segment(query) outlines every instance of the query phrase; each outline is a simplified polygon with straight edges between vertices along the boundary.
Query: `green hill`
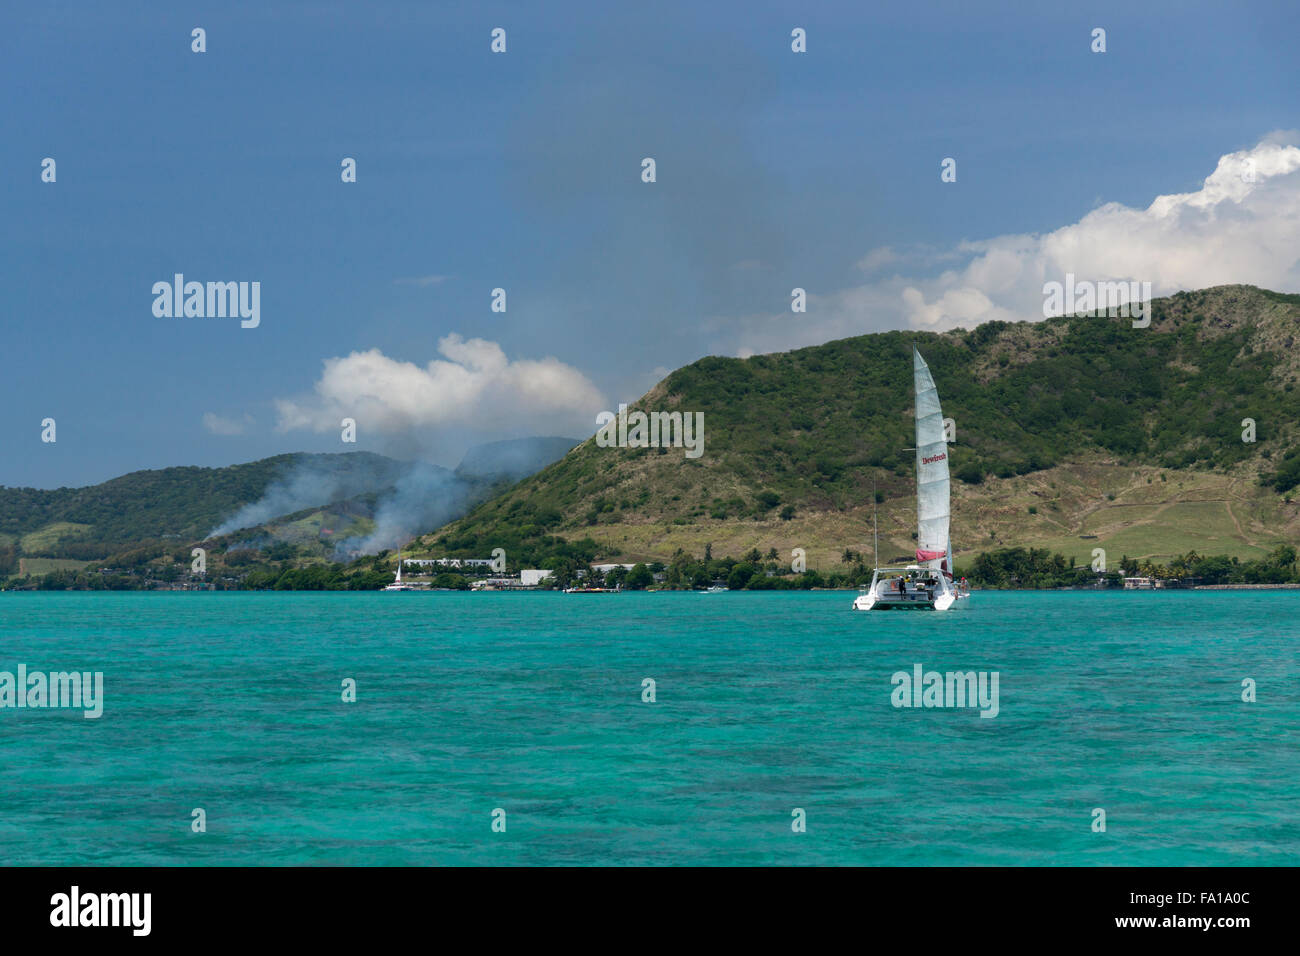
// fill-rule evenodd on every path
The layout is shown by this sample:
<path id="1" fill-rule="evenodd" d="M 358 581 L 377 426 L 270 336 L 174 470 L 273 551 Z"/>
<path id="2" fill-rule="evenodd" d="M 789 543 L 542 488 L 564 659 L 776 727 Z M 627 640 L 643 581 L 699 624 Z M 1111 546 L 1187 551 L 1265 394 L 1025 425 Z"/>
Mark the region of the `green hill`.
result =
<path id="1" fill-rule="evenodd" d="M 363 488 L 377 491 L 391 484 L 400 473 L 400 462 L 370 453 L 326 455 L 289 454 L 221 468 L 177 467 L 136 472 L 93 486 L 50 490 L 0 487 L 0 542 L 19 545 L 23 556 L 94 561 L 149 540 L 200 541 L 238 510 L 261 500 L 272 486 L 305 466 L 337 476 L 337 486 L 353 494 Z M 325 494 L 317 504 L 328 504 L 333 498 Z"/>
<path id="2" fill-rule="evenodd" d="M 318 575 L 326 564 L 332 586 L 391 579 L 391 572 L 369 560 L 353 563 L 355 557 L 389 547 L 414 529 L 433 526 L 463 512 L 518 477 L 553 461 L 576 442 L 560 438 L 526 438 L 471 448 L 455 472 L 423 462 L 405 462 L 366 452 L 339 454 L 290 454 L 222 468 L 179 467 L 132 473 L 95 486 L 49 490 L 0 487 L 0 584 L 25 587 L 147 587 L 199 581 L 227 586 L 263 586 L 291 568 Z M 192 548 L 201 544 L 206 554 L 206 575 L 191 575 Z"/>
<path id="3" fill-rule="evenodd" d="M 703 456 L 688 459 L 681 449 L 602 448 L 589 438 L 555 463 L 415 543 L 433 553 L 482 556 L 504 546 L 514 563 L 546 562 L 590 538 L 588 550 L 607 560 L 669 560 L 678 549 L 700 556 L 708 543 L 714 555 L 806 549 L 810 568 L 835 569 L 848 549 L 871 551 L 873 481 L 880 496 L 881 558 L 911 554 L 914 527 L 911 345 L 917 345 L 932 369 L 946 415 L 955 421 L 953 546 L 960 566 L 982 551 L 1011 546 L 1050 547 L 1089 563 L 1093 548 L 1106 548 L 1112 567 L 1122 556 L 1163 557 L 1189 550 L 1254 558 L 1297 536 L 1300 518 L 1288 495 L 1300 483 L 1299 298 L 1240 285 L 1177 294 L 1154 302 L 1150 328 L 1134 329 L 1129 319 L 1093 315 L 1014 323 L 996 322 L 946 333 L 888 332 L 747 359 L 708 357 L 672 373 L 631 407 L 645 411 L 704 412 Z M 1242 441 L 1245 418 L 1255 420 L 1256 442 Z"/>

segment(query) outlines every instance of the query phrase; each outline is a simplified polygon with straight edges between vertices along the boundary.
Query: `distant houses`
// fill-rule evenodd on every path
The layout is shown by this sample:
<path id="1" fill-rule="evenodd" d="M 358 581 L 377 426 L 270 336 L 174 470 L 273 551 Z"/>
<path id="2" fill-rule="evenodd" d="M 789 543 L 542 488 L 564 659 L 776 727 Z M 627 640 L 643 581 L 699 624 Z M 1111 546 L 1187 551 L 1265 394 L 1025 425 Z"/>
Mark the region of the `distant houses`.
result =
<path id="1" fill-rule="evenodd" d="M 534 589 L 560 586 L 554 569 L 521 569 L 515 574 L 500 570 L 500 563 L 489 559 L 459 558 L 402 558 L 403 566 L 415 568 L 426 574 L 444 570 L 459 571 L 469 578 L 469 588 L 476 591 Z M 621 576 L 639 566 L 634 563 L 605 563 L 572 570 L 572 580 L 589 580 L 594 577 L 597 581 L 615 570 Z M 652 578 L 655 583 L 662 583 L 666 577 L 661 571 Z M 411 582 L 418 586 L 424 586 L 423 582 Z"/>
<path id="2" fill-rule="evenodd" d="M 1203 579 L 1199 577 L 1190 577 L 1164 578 L 1148 576 L 1126 576 L 1122 578 L 1124 590 L 1172 589 L 1185 589 L 1201 586 Z"/>
<path id="3" fill-rule="evenodd" d="M 502 576 L 495 576 L 472 581 L 469 588 L 474 591 L 491 590 L 500 590 L 523 589 L 524 586 L 519 578 Z"/>
<path id="4" fill-rule="evenodd" d="M 493 576 L 471 582 L 470 586 L 471 590 L 503 590 L 536 589 L 546 580 L 553 576 L 553 571 L 542 569 L 522 569 L 519 577 L 507 576 Z"/>
<path id="5" fill-rule="evenodd" d="M 486 576 L 470 581 L 470 590 L 490 590 L 529 589 L 541 587 L 543 582 L 553 577 L 554 571 L 546 569 L 522 569 L 517 576 L 503 573 L 492 573 L 498 566 L 493 559 L 455 558 L 403 558 L 403 565 L 429 570 L 446 569 L 474 572 L 487 572 Z"/>

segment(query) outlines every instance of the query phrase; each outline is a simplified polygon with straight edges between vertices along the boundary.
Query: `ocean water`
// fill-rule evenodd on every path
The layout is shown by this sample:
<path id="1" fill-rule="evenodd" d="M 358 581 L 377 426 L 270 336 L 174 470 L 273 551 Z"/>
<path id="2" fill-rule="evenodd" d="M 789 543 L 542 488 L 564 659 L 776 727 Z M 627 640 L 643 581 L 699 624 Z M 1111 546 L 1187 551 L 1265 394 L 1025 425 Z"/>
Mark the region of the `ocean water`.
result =
<path id="1" fill-rule="evenodd" d="M 1300 857 L 1300 702 L 1296 620 L 1300 592 L 976 592 L 967 609 L 946 614 L 852 613 L 852 592 L 555 594 L 549 593 L 0 593 L 0 669 L 103 671 L 104 715 L 92 721 L 71 710 L 0 709 L 0 856 L 9 865 L 585 865 L 1191 865 L 1295 865 Z M 999 672 L 999 714 L 990 720 L 971 708 L 895 708 L 891 674 L 929 669 Z M 191 832 L 192 809 L 206 811 L 207 833 Z M 356 679 L 357 702 L 341 701 L 343 679 Z M 1106 832 L 1092 832 L 1094 807 L 1106 810 Z M 1257 684 L 1255 703 L 1241 701 L 1245 677 Z M 643 679 L 655 680 L 655 702 L 642 701 Z M 806 833 L 791 830 L 796 807 L 806 814 Z M 505 811 L 505 833 L 491 829 L 497 808 Z"/>

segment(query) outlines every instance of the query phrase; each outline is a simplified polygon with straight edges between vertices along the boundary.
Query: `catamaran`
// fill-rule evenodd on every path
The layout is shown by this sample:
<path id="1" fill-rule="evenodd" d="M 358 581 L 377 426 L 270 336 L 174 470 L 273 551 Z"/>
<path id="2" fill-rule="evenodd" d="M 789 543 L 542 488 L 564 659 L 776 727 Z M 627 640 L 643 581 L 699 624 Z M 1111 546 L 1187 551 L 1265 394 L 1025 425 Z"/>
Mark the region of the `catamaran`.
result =
<path id="1" fill-rule="evenodd" d="M 384 591 L 414 591 L 423 589 L 402 580 L 402 563 L 401 551 L 399 547 L 398 555 L 396 576 L 394 582 L 381 589 Z"/>
<path id="2" fill-rule="evenodd" d="M 878 563 L 878 543 L 875 569 L 870 587 L 853 601 L 854 610 L 891 610 L 895 609 L 948 610 L 970 593 L 957 587 L 953 579 L 950 534 L 950 484 L 946 437 L 940 403 L 930 370 L 918 351 L 913 346 L 918 530 L 917 534 L 916 563 L 898 567 L 881 567 Z"/>

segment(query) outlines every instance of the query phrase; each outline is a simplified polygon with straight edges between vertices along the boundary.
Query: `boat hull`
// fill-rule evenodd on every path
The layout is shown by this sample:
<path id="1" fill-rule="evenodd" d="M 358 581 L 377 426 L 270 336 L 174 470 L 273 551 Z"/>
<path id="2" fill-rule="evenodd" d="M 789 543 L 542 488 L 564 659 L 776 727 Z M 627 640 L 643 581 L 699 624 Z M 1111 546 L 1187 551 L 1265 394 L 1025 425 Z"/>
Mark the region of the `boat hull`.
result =
<path id="1" fill-rule="evenodd" d="M 959 597 L 966 597 L 951 587 L 947 579 L 935 573 L 925 578 L 927 571 L 918 566 L 904 568 L 876 570 L 869 588 L 862 592 L 853 602 L 853 609 L 863 611 L 908 610 L 922 610 L 945 611 L 962 606 L 957 603 Z M 914 581 L 910 586 L 904 586 L 904 581 Z M 905 579 L 893 575 L 906 575 Z"/>
<path id="2" fill-rule="evenodd" d="M 871 595 L 862 595 L 855 599 L 853 606 L 853 610 L 865 610 L 884 611 L 888 610 L 903 611 L 922 611 L 933 610 L 940 611 L 952 609 L 956 598 L 950 594 L 944 594 L 932 599 L 925 598 L 909 599 L 886 599 L 878 598 L 873 601 Z"/>

